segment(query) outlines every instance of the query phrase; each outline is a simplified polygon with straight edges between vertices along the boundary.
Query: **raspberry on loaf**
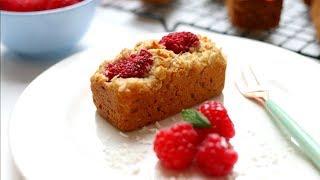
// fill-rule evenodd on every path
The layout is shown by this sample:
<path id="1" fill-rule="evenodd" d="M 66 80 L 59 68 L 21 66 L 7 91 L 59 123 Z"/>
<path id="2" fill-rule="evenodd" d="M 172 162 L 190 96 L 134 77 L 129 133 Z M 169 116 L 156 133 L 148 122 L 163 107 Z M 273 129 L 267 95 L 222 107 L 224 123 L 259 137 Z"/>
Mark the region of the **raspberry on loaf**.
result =
<path id="1" fill-rule="evenodd" d="M 232 24 L 237 27 L 252 30 L 264 30 L 276 27 L 279 23 L 281 14 L 283 0 L 227 0 L 227 6 L 228 10 L 229 18 Z"/>
<path id="2" fill-rule="evenodd" d="M 93 94 L 93 100 L 97 108 L 97 112 L 114 126 L 123 131 L 132 131 L 154 122 L 161 120 L 169 116 L 177 113 L 184 109 L 195 105 L 221 93 L 224 86 L 226 65 L 226 61 L 221 52 L 211 41 L 208 37 L 193 34 L 189 32 L 179 32 L 170 34 L 159 40 L 151 40 L 138 43 L 133 49 L 125 49 L 116 57 L 114 61 L 107 61 L 103 62 L 95 73 L 91 78 L 91 87 Z"/>

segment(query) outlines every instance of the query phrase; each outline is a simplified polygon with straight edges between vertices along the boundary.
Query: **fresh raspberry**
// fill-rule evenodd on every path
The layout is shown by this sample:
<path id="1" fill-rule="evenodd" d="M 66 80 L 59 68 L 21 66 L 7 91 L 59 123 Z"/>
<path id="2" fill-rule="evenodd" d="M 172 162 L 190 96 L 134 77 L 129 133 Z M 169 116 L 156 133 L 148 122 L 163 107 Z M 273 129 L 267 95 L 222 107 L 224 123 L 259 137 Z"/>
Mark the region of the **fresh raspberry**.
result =
<path id="1" fill-rule="evenodd" d="M 80 2 L 83 0 L 52 0 L 48 1 L 46 8 L 47 9 L 53 9 L 69 6 Z"/>
<path id="2" fill-rule="evenodd" d="M 1 10 L 14 11 L 22 12 L 33 11 L 37 11 L 49 9 L 54 9 L 63 7 L 71 5 L 83 1 L 81 0 L 35 0 L 0 0 L 0 6 Z"/>
<path id="3" fill-rule="evenodd" d="M 133 54 L 127 58 L 124 58 L 117 61 L 115 63 L 109 64 L 107 66 L 105 74 L 109 79 L 110 80 L 114 77 L 116 76 L 124 78 L 136 77 L 141 78 L 145 76 L 150 70 L 153 64 L 152 55 L 149 51 L 145 50 L 141 50 L 138 54 Z"/>
<path id="4" fill-rule="evenodd" d="M 162 38 L 159 43 L 165 46 L 167 48 L 165 49 L 171 50 L 175 53 L 177 54 L 187 52 L 193 47 L 198 47 L 200 44 L 199 38 L 194 34 L 190 32 L 173 32 L 175 33 L 171 33 L 166 36 L 162 37 Z"/>
<path id="5" fill-rule="evenodd" d="M 193 128 L 191 124 L 186 123 L 174 124 L 171 128 L 165 130 L 161 130 L 161 131 L 157 133 L 154 143 L 154 150 L 161 163 L 167 168 L 170 169 L 178 170 L 186 168 L 191 165 L 194 158 L 196 152 L 197 140 L 198 136 L 196 132 Z"/>
<path id="6" fill-rule="evenodd" d="M 45 8 L 47 1 L 45 0 L 0 0 L 0 8 L 1 10 L 12 11 L 24 12 L 31 11 L 39 11 L 45 9 Z"/>
<path id="7" fill-rule="evenodd" d="M 217 133 L 222 136 L 226 138 L 230 138 L 234 137 L 235 133 L 234 126 L 228 115 L 227 111 L 223 105 L 221 103 L 213 101 L 208 101 L 201 105 L 198 109 L 201 113 L 207 117 L 210 122 L 212 127 L 210 128 L 197 128 L 196 130 L 199 136 L 199 139 L 202 140 L 210 133 Z"/>
<path id="8" fill-rule="evenodd" d="M 235 163 L 237 162 L 238 156 L 237 152 L 233 150 L 233 149 L 229 142 L 225 138 L 220 136 L 217 134 L 209 134 L 207 137 L 201 144 L 198 148 L 198 151 L 195 157 L 195 161 L 198 166 L 200 170 L 209 175 L 216 176 L 222 176 L 226 175 L 231 172 Z"/>

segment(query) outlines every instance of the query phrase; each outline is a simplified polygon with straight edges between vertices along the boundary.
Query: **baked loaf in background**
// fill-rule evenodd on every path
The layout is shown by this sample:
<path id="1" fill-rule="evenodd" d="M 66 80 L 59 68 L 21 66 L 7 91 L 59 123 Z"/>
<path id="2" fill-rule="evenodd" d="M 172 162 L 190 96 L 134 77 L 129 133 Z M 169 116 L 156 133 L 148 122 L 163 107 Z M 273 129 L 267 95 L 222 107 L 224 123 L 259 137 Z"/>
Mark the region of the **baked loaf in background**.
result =
<path id="1" fill-rule="evenodd" d="M 283 0 L 226 0 L 228 10 L 229 18 L 232 24 L 237 27 L 252 30 L 264 30 L 276 27 L 279 23 L 282 9 Z"/>
<path id="2" fill-rule="evenodd" d="M 219 48 L 215 46 L 208 37 L 197 35 L 199 42 L 196 47 L 191 47 L 188 52 L 182 52 L 178 53 L 171 50 L 167 50 L 166 47 L 157 40 L 144 41 L 139 43 L 132 49 L 124 49 L 117 57 L 115 61 L 107 61 L 103 62 L 91 78 L 91 87 L 93 95 L 93 101 L 97 108 L 98 113 L 113 125 L 122 131 L 132 131 L 154 122 L 164 119 L 169 116 L 180 112 L 182 109 L 190 107 L 202 102 L 212 97 L 217 96 L 222 92 L 224 86 L 226 65 L 226 61 Z M 151 69 L 144 77 L 139 77 L 123 78 L 115 76 L 111 79 L 106 76 L 106 68 L 110 63 L 114 63 L 133 54 L 138 54 L 146 50 L 152 54 L 153 63 Z M 171 41 L 165 44 L 177 48 Z M 186 44 L 189 42 L 182 42 Z"/>
<path id="3" fill-rule="evenodd" d="M 305 4 L 309 5 L 310 7 L 311 3 L 311 0 L 304 0 Z"/>
<path id="4" fill-rule="evenodd" d="M 316 29 L 318 38 L 320 41 L 320 0 L 314 0 L 312 1 L 311 12 L 311 17 Z"/>

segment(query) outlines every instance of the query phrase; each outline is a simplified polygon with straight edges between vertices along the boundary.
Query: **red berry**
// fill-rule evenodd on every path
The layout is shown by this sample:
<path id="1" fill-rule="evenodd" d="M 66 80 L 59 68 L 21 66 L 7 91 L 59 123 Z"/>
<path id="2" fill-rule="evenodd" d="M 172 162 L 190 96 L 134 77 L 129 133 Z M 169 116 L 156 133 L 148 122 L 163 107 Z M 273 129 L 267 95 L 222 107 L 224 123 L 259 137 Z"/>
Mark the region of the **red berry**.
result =
<path id="1" fill-rule="evenodd" d="M 159 43 L 165 46 L 167 48 L 165 49 L 171 50 L 175 53 L 177 54 L 187 52 L 193 47 L 198 47 L 200 44 L 199 38 L 194 34 L 190 32 L 173 32 L 175 33 L 171 33 L 166 36 L 162 37 L 162 38 Z"/>
<path id="2" fill-rule="evenodd" d="M 211 128 L 200 128 L 196 129 L 196 130 L 199 135 L 199 139 L 203 140 L 209 133 L 217 133 L 222 136 L 226 138 L 230 138 L 234 137 L 235 133 L 234 126 L 228 115 L 227 111 L 223 105 L 221 103 L 213 101 L 208 101 L 201 105 L 198 109 L 201 113 L 207 117 L 210 122 L 212 126 Z"/>
<path id="3" fill-rule="evenodd" d="M 14 11 L 24 12 L 29 11 L 37 11 L 45 9 L 45 8 L 47 1 L 45 0 L 0 0 L 0 6 L 1 10 Z"/>
<path id="4" fill-rule="evenodd" d="M 196 152 L 197 140 L 198 136 L 191 124 L 186 123 L 174 124 L 171 128 L 165 130 L 161 130 L 161 131 L 157 133 L 154 143 L 154 150 L 156 154 L 163 166 L 169 169 L 179 170 L 186 168 L 191 165 L 194 158 Z"/>
<path id="5" fill-rule="evenodd" d="M 105 73 L 109 80 L 116 76 L 124 78 L 136 77 L 141 78 L 145 76 L 150 70 L 153 64 L 152 55 L 149 51 L 145 50 L 141 50 L 138 54 L 132 54 L 130 57 L 122 59 L 119 60 L 114 63 L 110 64 L 107 65 L 106 71 Z"/>
<path id="6" fill-rule="evenodd" d="M 0 6 L 1 10 L 14 11 L 24 12 L 31 11 L 38 11 L 42 10 L 59 8 L 71 5 L 83 1 L 81 0 L 0 0 Z"/>
<path id="7" fill-rule="evenodd" d="M 238 155 L 236 151 L 235 152 L 229 142 L 225 138 L 220 136 L 217 134 L 209 134 L 207 137 L 201 144 L 198 148 L 198 151 L 195 157 L 195 161 L 198 166 L 200 169 L 202 171 L 208 175 L 217 176 L 222 176 L 226 175 L 232 171 L 234 165 L 237 161 L 238 159 Z"/>
<path id="8" fill-rule="evenodd" d="M 69 6 L 80 2 L 83 0 L 50 0 L 47 4 L 46 9 L 53 9 Z"/>

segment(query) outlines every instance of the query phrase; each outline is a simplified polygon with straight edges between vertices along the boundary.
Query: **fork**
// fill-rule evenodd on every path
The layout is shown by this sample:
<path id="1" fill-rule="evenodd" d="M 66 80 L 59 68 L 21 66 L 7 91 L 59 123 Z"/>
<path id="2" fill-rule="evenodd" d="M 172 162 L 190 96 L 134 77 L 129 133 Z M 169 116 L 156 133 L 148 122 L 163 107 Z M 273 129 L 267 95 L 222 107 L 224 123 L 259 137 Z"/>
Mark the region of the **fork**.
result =
<path id="1" fill-rule="evenodd" d="M 253 69 L 249 66 L 246 70 L 241 72 L 242 80 L 236 81 L 236 85 L 241 94 L 247 98 L 252 99 L 266 109 L 273 119 L 275 123 L 284 134 L 289 135 L 289 139 L 291 143 L 296 143 L 297 147 L 310 159 L 318 170 L 320 170 L 320 148 L 319 144 L 298 125 L 285 111 L 272 100 L 269 98 L 269 94 L 268 90 L 261 85 L 257 77 L 253 71 Z"/>

